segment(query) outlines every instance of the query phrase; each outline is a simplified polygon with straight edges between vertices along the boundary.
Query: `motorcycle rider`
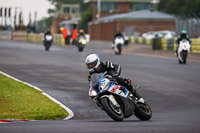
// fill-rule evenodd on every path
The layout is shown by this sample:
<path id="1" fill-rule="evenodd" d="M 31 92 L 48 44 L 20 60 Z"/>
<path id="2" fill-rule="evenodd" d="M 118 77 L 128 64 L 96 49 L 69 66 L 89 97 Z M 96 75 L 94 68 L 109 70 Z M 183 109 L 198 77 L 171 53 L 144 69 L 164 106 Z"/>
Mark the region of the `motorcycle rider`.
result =
<path id="1" fill-rule="evenodd" d="M 191 40 L 189 38 L 187 34 L 187 31 L 186 30 L 182 30 L 180 35 L 179 35 L 177 40 L 176 43 L 177 44 L 176 51 L 176 55 L 179 47 L 180 41 L 183 41 L 181 40 L 185 39 L 190 42 L 188 43 L 191 44 Z"/>
<path id="2" fill-rule="evenodd" d="M 123 34 L 119 31 L 115 34 L 114 39 L 114 40 L 118 37 L 122 37 L 125 41 Z"/>
<path id="3" fill-rule="evenodd" d="M 89 70 L 88 80 L 90 85 L 91 85 L 91 75 L 94 73 L 102 73 L 107 72 L 107 74 L 112 76 L 112 78 L 116 79 L 117 82 L 121 85 L 126 87 L 132 94 L 132 95 L 138 99 L 138 102 L 142 103 L 146 102 L 145 101 L 139 93 L 133 87 L 130 79 L 124 77 L 120 77 L 121 69 L 121 67 L 120 66 L 109 61 L 100 61 L 100 58 L 98 54 L 91 54 L 87 56 L 85 61 L 86 65 Z M 92 86 L 92 87 L 96 88 L 93 86 Z"/>
<path id="4" fill-rule="evenodd" d="M 76 44 L 78 45 L 79 44 L 79 40 L 82 38 L 84 38 L 86 40 L 85 34 L 83 29 L 80 29 L 79 32 L 78 39 Z"/>
<path id="5" fill-rule="evenodd" d="M 78 40 L 81 36 L 82 37 L 86 39 L 85 34 L 83 29 L 80 29 L 79 32 Z"/>
<path id="6" fill-rule="evenodd" d="M 45 32 L 44 37 L 44 39 L 46 39 L 45 36 L 47 35 L 51 35 L 52 37 L 52 35 L 49 29 Z"/>
<path id="7" fill-rule="evenodd" d="M 122 37 L 125 43 L 125 39 L 123 35 L 120 31 L 116 31 L 118 32 L 114 35 L 113 45 L 112 43 L 112 48 L 114 48 L 115 40 L 117 37 Z"/>
<path id="8" fill-rule="evenodd" d="M 44 33 L 44 37 L 43 44 L 46 45 L 46 43 L 50 40 L 47 40 L 46 36 L 52 36 L 53 37 L 53 35 L 51 33 L 49 29 Z M 53 38 L 52 39 L 50 42 L 51 44 L 53 42 Z"/>

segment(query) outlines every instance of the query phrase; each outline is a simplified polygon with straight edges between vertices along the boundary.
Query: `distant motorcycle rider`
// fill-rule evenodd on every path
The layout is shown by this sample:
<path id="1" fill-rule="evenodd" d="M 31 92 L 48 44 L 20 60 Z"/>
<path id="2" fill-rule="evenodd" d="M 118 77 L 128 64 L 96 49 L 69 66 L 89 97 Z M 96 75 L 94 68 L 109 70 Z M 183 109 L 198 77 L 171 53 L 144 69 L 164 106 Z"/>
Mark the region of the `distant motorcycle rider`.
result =
<path id="1" fill-rule="evenodd" d="M 180 42 L 181 41 L 184 39 L 190 42 L 188 43 L 191 44 L 191 40 L 189 38 L 187 34 L 187 31 L 186 30 L 182 30 L 180 36 L 178 36 L 178 38 L 176 42 L 177 46 L 176 49 L 176 53 L 177 53 Z"/>
<path id="2" fill-rule="evenodd" d="M 120 78 L 121 68 L 120 66 L 109 61 L 105 61 L 101 62 L 98 54 L 91 54 L 87 56 L 85 62 L 89 71 L 88 80 L 91 85 L 91 75 L 95 73 L 102 73 L 107 72 L 107 74 L 112 76 L 119 84 L 126 87 L 133 95 L 135 97 L 138 99 L 138 102 L 144 103 L 145 101 L 139 93 L 133 87 L 131 83 L 131 80 L 127 78 L 121 77 Z M 93 86 L 92 86 L 92 87 L 96 88 Z"/>
<path id="3" fill-rule="evenodd" d="M 81 29 L 80 28 L 79 33 L 78 39 L 81 38 L 81 37 L 86 39 L 85 34 L 83 29 Z"/>
<path id="4" fill-rule="evenodd" d="M 125 42 L 125 39 L 123 35 L 120 31 L 117 31 L 117 32 L 114 36 L 112 47 L 113 49 L 114 47 L 115 41 L 117 37 L 122 37 Z"/>
<path id="5" fill-rule="evenodd" d="M 49 51 L 49 49 L 51 46 L 53 41 L 53 37 L 50 31 L 51 30 L 47 30 L 44 34 L 44 38 L 43 43 L 46 51 Z"/>
<path id="6" fill-rule="evenodd" d="M 51 30 L 47 30 L 44 35 L 44 37 L 47 35 L 52 35 L 50 31 Z"/>
<path id="7" fill-rule="evenodd" d="M 47 40 L 46 41 L 46 36 L 50 35 L 51 36 L 52 36 L 52 32 L 51 34 L 50 30 L 47 30 L 44 34 L 44 44 Z M 53 42 L 53 38 L 52 41 L 50 42 Z"/>
<path id="8" fill-rule="evenodd" d="M 123 34 L 119 31 L 115 34 L 114 39 L 114 40 L 118 37 L 122 37 L 125 41 Z"/>

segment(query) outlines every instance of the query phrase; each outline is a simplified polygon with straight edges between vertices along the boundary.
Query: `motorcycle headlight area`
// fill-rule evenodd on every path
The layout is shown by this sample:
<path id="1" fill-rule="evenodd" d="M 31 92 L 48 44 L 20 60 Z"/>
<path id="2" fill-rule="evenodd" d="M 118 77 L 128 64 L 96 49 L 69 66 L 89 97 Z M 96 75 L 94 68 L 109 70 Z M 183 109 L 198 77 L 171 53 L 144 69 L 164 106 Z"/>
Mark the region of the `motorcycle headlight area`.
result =
<path id="1" fill-rule="evenodd" d="M 84 40 L 83 39 L 82 44 L 86 44 L 86 40 Z"/>
<path id="2" fill-rule="evenodd" d="M 48 41 L 52 40 L 53 37 L 51 35 L 48 35 L 44 37 L 47 39 L 45 40 L 49 40 Z"/>
<path id="3" fill-rule="evenodd" d="M 97 94 L 97 93 L 92 87 L 90 90 L 89 96 L 96 96 Z"/>
<path id="4" fill-rule="evenodd" d="M 179 46 L 180 48 L 184 48 L 185 45 L 184 44 L 180 44 Z"/>

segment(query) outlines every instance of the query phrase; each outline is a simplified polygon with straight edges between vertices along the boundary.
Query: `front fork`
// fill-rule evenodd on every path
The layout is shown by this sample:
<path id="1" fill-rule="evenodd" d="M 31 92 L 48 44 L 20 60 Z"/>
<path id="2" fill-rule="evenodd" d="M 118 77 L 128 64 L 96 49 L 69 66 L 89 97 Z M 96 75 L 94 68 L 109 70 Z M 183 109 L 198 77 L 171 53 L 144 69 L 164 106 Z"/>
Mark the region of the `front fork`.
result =
<path id="1" fill-rule="evenodd" d="M 115 99 L 115 97 L 114 96 L 110 94 L 111 95 L 104 95 L 99 99 L 106 97 L 107 97 L 112 104 L 113 105 L 118 108 L 120 107 L 120 106 Z M 102 108 L 101 103 L 99 103 L 98 99 L 96 102 L 98 107 L 99 106 L 101 108 Z"/>

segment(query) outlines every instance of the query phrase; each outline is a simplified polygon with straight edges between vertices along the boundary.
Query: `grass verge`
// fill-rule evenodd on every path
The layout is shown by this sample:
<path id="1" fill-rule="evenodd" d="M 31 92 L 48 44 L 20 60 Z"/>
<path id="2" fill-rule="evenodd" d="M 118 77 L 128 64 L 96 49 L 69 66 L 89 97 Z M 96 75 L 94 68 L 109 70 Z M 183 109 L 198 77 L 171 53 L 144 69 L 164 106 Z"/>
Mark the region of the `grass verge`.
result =
<path id="1" fill-rule="evenodd" d="M 68 116 L 68 113 L 61 107 L 42 94 L 42 92 L 22 83 L 16 81 L 5 76 L 1 74 L 0 75 L 0 119 L 20 119 L 41 120 L 54 120 L 63 118 Z"/>

